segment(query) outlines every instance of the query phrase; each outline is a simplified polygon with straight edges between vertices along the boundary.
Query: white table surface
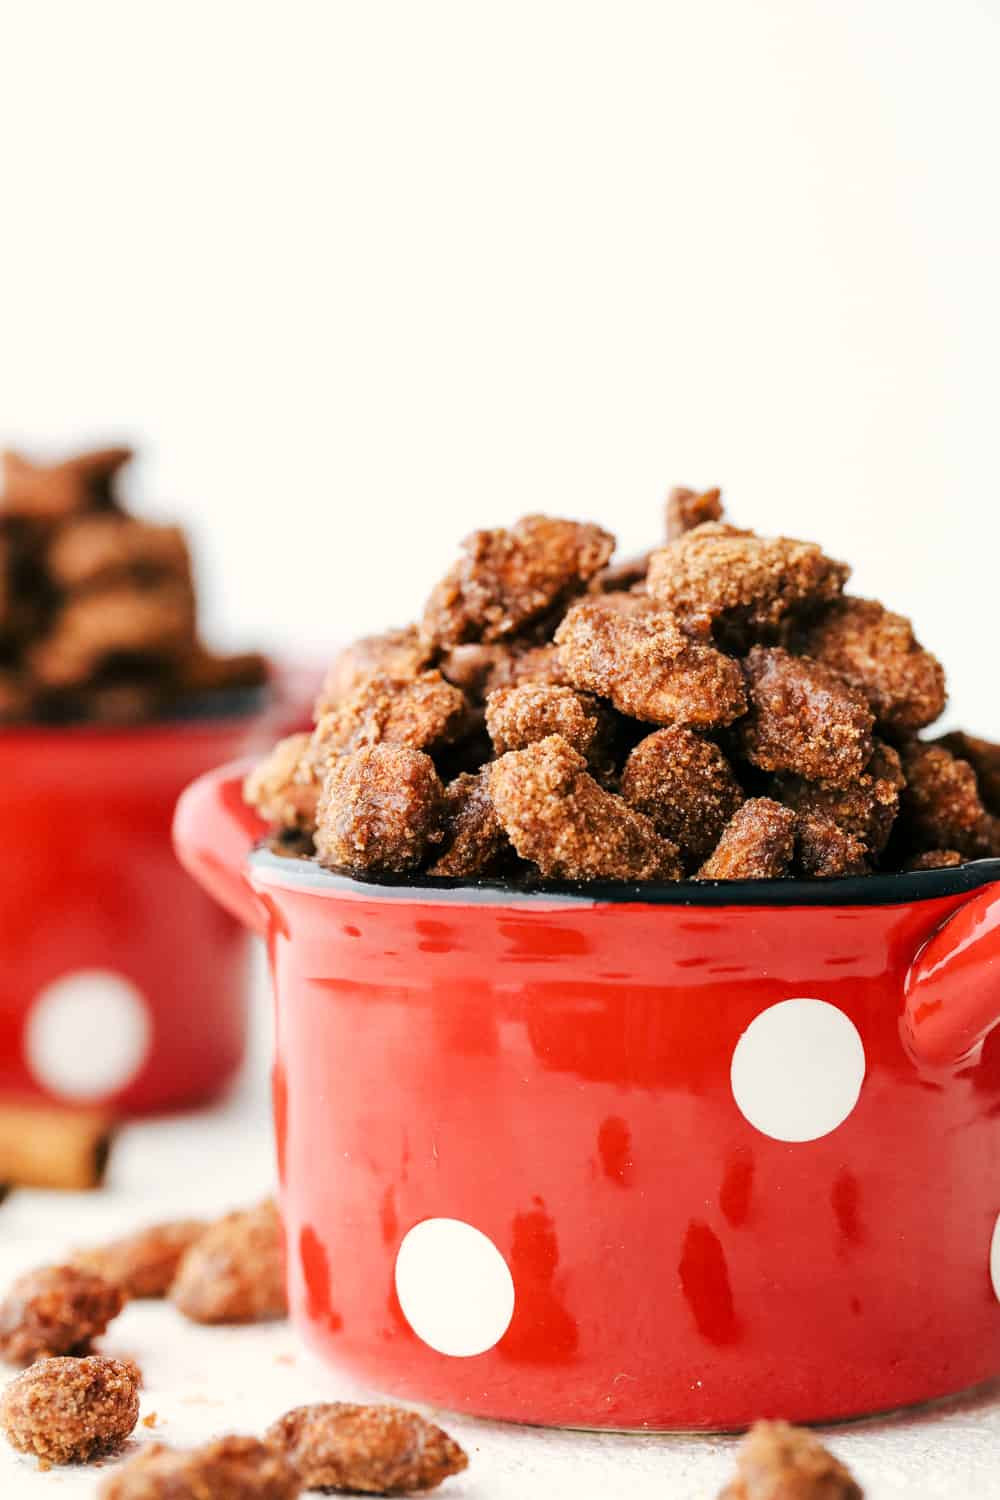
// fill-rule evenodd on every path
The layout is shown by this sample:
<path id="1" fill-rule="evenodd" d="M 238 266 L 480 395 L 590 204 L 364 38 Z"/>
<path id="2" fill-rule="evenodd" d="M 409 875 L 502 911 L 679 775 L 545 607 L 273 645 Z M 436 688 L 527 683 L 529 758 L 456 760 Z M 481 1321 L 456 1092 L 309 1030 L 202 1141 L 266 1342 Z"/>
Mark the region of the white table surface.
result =
<path id="1" fill-rule="evenodd" d="M 204 1213 L 209 1216 L 254 1200 L 268 1191 L 273 1175 L 266 1083 L 267 1040 L 260 1022 L 245 1076 L 228 1101 L 210 1111 L 133 1126 L 118 1137 L 105 1190 L 85 1195 L 16 1191 L 0 1206 L 0 1285 L 28 1267 L 53 1261 L 72 1246 L 95 1242 L 162 1217 Z M 128 1451 L 155 1440 L 186 1446 L 225 1432 L 258 1433 L 287 1408 L 307 1401 L 371 1398 L 348 1379 L 319 1365 L 301 1348 L 287 1323 L 242 1329 L 207 1329 L 185 1322 L 166 1303 L 140 1302 L 129 1306 L 103 1339 L 105 1352 L 133 1356 L 143 1369 L 142 1415 L 156 1414 L 156 1426 L 138 1426 Z M 732 1470 L 733 1438 L 600 1435 L 514 1427 L 446 1416 L 440 1419 L 470 1454 L 470 1469 L 439 1491 L 446 1500 L 711 1500 Z M 855 1471 L 870 1500 L 1000 1500 L 1000 1382 L 989 1391 L 951 1402 L 916 1416 L 849 1425 L 829 1431 L 831 1446 Z M 0 1440 L 0 1500 L 70 1500 L 95 1494 L 99 1473 L 93 1466 L 38 1472 L 34 1461 L 17 1455 Z"/>

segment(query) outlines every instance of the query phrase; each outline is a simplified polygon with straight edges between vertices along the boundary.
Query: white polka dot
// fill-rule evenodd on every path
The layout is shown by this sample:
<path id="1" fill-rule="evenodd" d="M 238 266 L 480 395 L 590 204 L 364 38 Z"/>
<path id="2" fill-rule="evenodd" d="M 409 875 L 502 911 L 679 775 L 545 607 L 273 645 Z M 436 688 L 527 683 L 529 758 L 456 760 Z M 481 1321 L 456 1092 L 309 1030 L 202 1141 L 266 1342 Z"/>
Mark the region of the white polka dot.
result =
<path id="1" fill-rule="evenodd" d="M 93 1100 L 115 1094 L 134 1078 L 147 1057 L 151 1038 L 151 1024 L 143 995 L 129 979 L 110 971 L 87 970 L 65 975 L 45 988 L 36 998 L 27 1024 L 26 1049 L 28 1066 L 38 1082 L 49 1091 L 68 1099 Z"/>
<path id="2" fill-rule="evenodd" d="M 1000 1216 L 998 1216 L 993 1232 L 990 1253 L 990 1271 L 993 1290 L 999 1302 L 1000 1300 Z"/>
<path id="3" fill-rule="evenodd" d="M 515 1297 L 514 1284 L 507 1263 L 490 1238 L 466 1222 L 448 1218 L 432 1218 L 415 1225 L 404 1237 L 397 1256 L 395 1275 L 396 1289 L 404 1315 L 418 1337 L 439 1353 L 459 1357 L 478 1355 L 493 1347 L 505 1333 L 513 1315 Z"/>
<path id="4" fill-rule="evenodd" d="M 866 1068 L 864 1046 L 852 1021 L 836 1006 L 817 999 L 796 998 L 775 1004 L 758 1014 L 738 1041 L 732 1057 L 731 1084 L 736 1104 L 749 1122 L 763 1134 L 782 1141 L 799 1142 L 814 1140 L 832 1132 L 850 1115 L 858 1099 Z"/>

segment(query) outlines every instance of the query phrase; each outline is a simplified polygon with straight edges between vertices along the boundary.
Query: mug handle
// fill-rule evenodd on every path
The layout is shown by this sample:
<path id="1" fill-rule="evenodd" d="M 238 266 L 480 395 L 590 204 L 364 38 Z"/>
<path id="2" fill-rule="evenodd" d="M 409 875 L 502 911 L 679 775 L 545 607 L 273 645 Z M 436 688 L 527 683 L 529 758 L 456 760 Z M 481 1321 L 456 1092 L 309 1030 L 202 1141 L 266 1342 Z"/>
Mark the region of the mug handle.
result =
<path id="1" fill-rule="evenodd" d="M 1000 891 L 994 884 L 977 894 L 944 923 L 917 954 L 907 976 L 901 1025 L 904 1042 L 914 1060 L 927 1066 L 953 1068 L 969 1060 L 991 1030 L 1000 1023 Z"/>
<path id="2" fill-rule="evenodd" d="M 255 762 L 250 759 L 230 763 L 200 776 L 181 793 L 173 818 L 173 838 L 175 850 L 182 865 L 214 898 L 250 930 L 263 936 L 267 925 L 267 911 L 248 880 L 246 860 L 254 844 L 266 833 L 267 825 L 243 799 L 243 780 Z"/>

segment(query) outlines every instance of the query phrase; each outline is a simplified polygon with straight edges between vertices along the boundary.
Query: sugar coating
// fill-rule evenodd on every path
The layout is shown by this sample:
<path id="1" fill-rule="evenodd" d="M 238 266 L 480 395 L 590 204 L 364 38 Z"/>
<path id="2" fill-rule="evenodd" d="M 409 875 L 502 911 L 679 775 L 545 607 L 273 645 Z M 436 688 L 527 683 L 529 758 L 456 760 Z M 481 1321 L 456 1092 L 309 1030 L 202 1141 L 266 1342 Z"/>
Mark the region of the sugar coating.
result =
<path id="1" fill-rule="evenodd" d="M 181 1258 L 168 1295 L 175 1306 L 192 1321 L 210 1324 L 241 1324 L 284 1318 L 287 1314 L 282 1233 L 276 1205 L 269 1198 L 254 1208 L 228 1214 L 197 1236 Z"/>
<path id="2" fill-rule="evenodd" d="M 444 791 L 432 760 L 424 752 L 396 744 L 375 744 L 334 759 L 327 768 L 317 814 L 316 848 L 321 864 L 353 871 L 379 870 L 400 873 L 417 868 L 442 834 Z"/>
<path id="3" fill-rule="evenodd" d="M 829 666 L 865 695 L 879 726 L 895 733 L 912 732 L 932 723 L 943 711 L 946 701 L 945 678 L 940 662 L 917 641 L 910 620 L 887 610 L 877 601 L 847 596 L 833 604 L 804 638 L 805 653 Z"/>
<path id="4" fill-rule="evenodd" d="M 701 863 L 716 846 L 724 828 L 745 799 L 732 767 L 719 747 L 688 729 L 677 724 L 646 736 L 630 753 L 622 774 L 621 793 L 627 802 L 648 817 L 660 834 L 676 845 L 686 866 L 693 867 Z"/>
<path id="5" fill-rule="evenodd" d="M 544 876 L 567 879 L 674 880 L 680 878 L 681 868 L 676 846 L 661 837 L 650 821 L 617 796 L 603 789 L 587 772 L 587 762 L 560 736 L 554 735 L 501 757 L 490 770 L 490 793 L 499 820 L 519 856 L 534 863 Z"/>
<path id="6" fill-rule="evenodd" d="M 652 597 L 705 631 L 719 624 L 759 634 L 775 631 L 787 617 L 805 612 L 839 596 L 849 573 L 848 566 L 826 557 L 816 544 L 786 538 L 766 539 L 722 523 L 708 522 L 687 532 L 651 557 L 646 586 Z"/>
<path id="7" fill-rule="evenodd" d="M 745 802 L 728 823 L 714 851 L 697 872 L 699 880 L 749 880 L 782 878 L 790 873 L 795 851 L 796 815 L 790 810 L 768 798 L 754 798 Z"/>
<path id="8" fill-rule="evenodd" d="M 87 1351 L 92 1339 L 103 1333 L 109 1324 L 122 1310 L 125 1300 L 121 1289 L 93 1273 L 68 1264 L 47 1267 L 24 1273 L 13 1282 L 0 1306 L 0 1357 L 12 1364 L 26 1364 L 44 1355 L 61 1355 Z"/>
<path id="9" fill-rule="evenodd" d="M 134 1369 L 129 1363 L 101 1356 L 77 1358 L 58 1357 L 39 1360 L 10 1382 L 0 1396 L 0 1426 L 13 1448 L 53 1464 L 83 1463 L 120 1449 L 137 1424 L 139 1409 L 138 1385 Z"/>
<path id="10" fill-rule="evenodd" d="M 571 607 L 555 635 L 564 672 L 571 685 L 607 697 L 620 713 L 654 724 L 682 724 L 697 728 L 726 726 L 746 712 L 747 700 L 739 663 L 707 643 L 686 634 L 674 615 L 632 595 L 612 594 L 583 600 Z"/>
<path id="11" fill-rule="evenodd" d="M 97 1491 L 98 1500 L 296 1500 L 304 1484 L 293 1464 L 276 1446 L 251 1437 L 225 1436 L 192 1450 L 179 1451 L 158 1443 L 150 1445 L 102 1480 Z"/>
<path id="12" fill-rule="evenodd" d="M 614 538 L 597 526 L 530 514 L 509 529 L 477 530 L 463 542 L 461 559 L 433 591 L 423 615 L 422 635 L 437 646 L 451 646 L 470 640 L 497 641 L 513 635 L 579 590 L 607 563 L 614 549 Z"/>
<path id="13" fill-rule="evenodd" d="M 267 1440 L 288 1456 L 309 1490 L 330 1490 L 367 1494 L 398 1495 L 426 1492 L 469 1467 L 466 1453 L 444 1431 L 416 1413 L 397 1407 L 336 1402 L 299 1407 L 288 1412 L 268 1429 Z"/>
<path id="14" fill-rule="evenodd" d="M 744 664 L 751 710 L 741 726 L 742 745 L 749 761 L 766 771 L 792 773 L 808 780 L 838 787 L 848 786 L 862 775 L 873 754 L 873 716 L 863 695 L 828 668 L 807 658 L 794 656 L 782 648 L 757 647 L 752 648 Z"/>

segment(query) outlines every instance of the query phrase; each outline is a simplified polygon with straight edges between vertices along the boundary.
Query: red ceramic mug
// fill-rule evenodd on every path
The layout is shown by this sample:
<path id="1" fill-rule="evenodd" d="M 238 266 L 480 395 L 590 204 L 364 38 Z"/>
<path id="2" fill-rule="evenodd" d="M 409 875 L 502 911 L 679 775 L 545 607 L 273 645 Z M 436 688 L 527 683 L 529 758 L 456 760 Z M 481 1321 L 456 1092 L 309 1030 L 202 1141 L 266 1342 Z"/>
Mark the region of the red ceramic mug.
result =
<path id="1" fill-rule="evenodd" d="M 0 829 L 6 829 L 0 885 L 0 1094 L 105 1106 L 125 1115 L 201 1103 L 223 1089 L 242 1060 L 246 1025 L 248 944 L 245 929 L 190 880 L 174 859 L 169 833 L 176 799 L 187 782 L 223 757 L 246 753 L 302 714 L 302 685 L 283 678 L 272 694 L 240 695 L 223 716 L 190 718 L 132 727 L 17 727 L 0 730 L 0 781 L 5 788 Z"/>
<path id="2" fill-rule="evenodd" d="M 203 777 L 182 798 L 174 831 L 183 861 L 225 905 L 267 938 L 276 991 L 275 1109 L 293 1317 L 319 1352 L 385 1392 L 501 1419 L 591 1427 L 681 1429 L 734 1428 L 763 1415 L 815 1421 L 878 1412 L 959 1391 L 1000 1373 L 1000 1031 L 989 1034 L 1000 1018 L 1000 863 L 832 882 L 545 888 L 534 893 L 436 882 L 366 885 L 251 847 L 262 828 L 240 799 L 237 767 Z"/>

